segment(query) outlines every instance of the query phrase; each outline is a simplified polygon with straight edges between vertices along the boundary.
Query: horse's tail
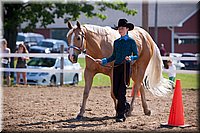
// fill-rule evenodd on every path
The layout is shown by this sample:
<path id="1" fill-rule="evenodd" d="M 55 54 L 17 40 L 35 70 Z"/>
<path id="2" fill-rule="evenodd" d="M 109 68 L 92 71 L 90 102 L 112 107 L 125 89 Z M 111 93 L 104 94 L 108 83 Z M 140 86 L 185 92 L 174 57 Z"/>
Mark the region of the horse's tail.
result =
<path id="1" fill-rule="evenodd" d="M 144 87 L 150 91 L 153 94 L 157 96 L 163 96 L 167 94 L 169 91 L 170 93 L 173 87 L 171 81 L 167 79 L 162 76 L 162 68 L 163 64 L 159 49 L 158 48 L 156 44 L 148 33 L 146 35 L 147 38 L 143 38 L 146 39 L 148 38 L 149 44 L 150 42 L 153 46 L 153 54 L 151 58 L 149 63 L 145 72 L 144 79 L 143 78 Z M 147 42 L 146 40 L 145 42 Z"/>

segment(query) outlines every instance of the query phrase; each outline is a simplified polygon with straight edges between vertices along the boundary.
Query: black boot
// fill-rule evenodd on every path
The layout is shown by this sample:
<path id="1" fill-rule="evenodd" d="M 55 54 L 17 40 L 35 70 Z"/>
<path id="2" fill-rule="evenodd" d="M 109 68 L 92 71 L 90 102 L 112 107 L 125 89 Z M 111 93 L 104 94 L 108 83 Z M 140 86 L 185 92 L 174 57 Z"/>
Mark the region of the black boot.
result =
<path id="1" fill-rule="evenodd" d="M 127 101 L 126 104 L 125 114 L 127 117 L 127 113 L 128 113 L 130 109 L 130 105 Z"/>
<path id="2" fill-rule="evenodd" d="M 127 119 L 126 118 L 125 114 L 120 114 L 122 115 L 118 115 L 116 118 L 116 122 L 123 122 Z"/>

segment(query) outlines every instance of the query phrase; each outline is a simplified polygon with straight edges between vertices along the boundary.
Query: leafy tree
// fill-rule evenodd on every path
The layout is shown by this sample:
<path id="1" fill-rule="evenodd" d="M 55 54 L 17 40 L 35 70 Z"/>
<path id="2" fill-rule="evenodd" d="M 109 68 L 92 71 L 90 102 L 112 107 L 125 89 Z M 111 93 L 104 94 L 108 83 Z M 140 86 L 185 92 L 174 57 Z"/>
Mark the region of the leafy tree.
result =
<path id="1" fill-rule="evenodd" d="M 127 3 L 119 2 L 115 2 L 111 3 L 107 2 L 92 2 L 94 3 L 83 1 L 85 2 L 55 3 L 50 2 L 40 3 L 8 3 L 4 2 L 3 4 L 4 30 L 4 38 L 6 38 L 8 42 L 8 47 L 12 48 L 11 49 L 11 52 L 15 52 L 16 42 L 16 38 L 18 30 L 19 27 L 21 23 L 25 22 L 29 23 L 28 24 L 23 31 L 33 31 L 36 27 L 36 23 L 40 22 L 41 23 L 41 27 L 45 27 L 49 24 L 55 23 L 54 22 L 55 17 L 59 18 L 63 18 L 67 14 L 71 20 L 75 20 L 79 18 L 81 13 L 83 13 L 88 17 L 97 17 L 103 20 L 107 18 L 106 17 L 102 12 L 109 8 L 111 9 L 123 11 L 129 15 L 135 15 L 137 12 L 134 10 L 129 10 L 127 7 Z M 13 68 L 13 63 L 11 65 Z M 96 9 L 98 10 L 93 10 Z"/>

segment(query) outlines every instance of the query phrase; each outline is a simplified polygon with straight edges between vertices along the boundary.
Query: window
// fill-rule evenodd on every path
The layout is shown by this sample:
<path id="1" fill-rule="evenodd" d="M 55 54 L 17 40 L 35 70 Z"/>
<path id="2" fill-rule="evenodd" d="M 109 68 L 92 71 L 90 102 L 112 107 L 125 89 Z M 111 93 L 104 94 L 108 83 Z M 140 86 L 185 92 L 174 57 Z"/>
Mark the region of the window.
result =
<path id="1" fill-rule="evenodd" d="M 24 41 L 25 42 L 31 42 L 31 41 L 30 37 L 26 37 Z"/>
<path id="2" fill-rule="evenodd" d="M 67 34 L 69 30 L 67 28 L 65 29 L 55 29 L 51 30 L 51 37 L 54 39 L 65 40 L 63 41 L 67 42 L 66 37 Z"/>
<path id="3" fill-rule="evenodd" d="M 181 38 L 178 40 L 178 44 L 199 44 L 200 43 L 200 39 L 198 38 Z"/>
<path id="4" fill-rule="evenodd" d="M 46 67 L 50 67 L 54 66 L 56 59 L 52 58 L 33 58 L 26 64 L 29 66 L 37 66 Z"/>
<path id="5" fill-rule="evenodd" d="M 37 42 L 37 41 L 35 37 L 30 37 L 30 42 Z"/>
<path id="6" fill-rule="evenodd" d="M 44 37 L 36 37 L 37 42 L 38 42 L 44 39 Z"/>
<path id="7" fill-rule="evenodd" d="M 59 49 L 59 47 L 60 47 L 58 43 L 57 43 L 52 47 L 55 49 Z"/>
<path id="8" fill-rule="evenodd" d="M 72 64 L 68 59 L 64 59 L 64 62 L 65 66 L 72 65 Z"/>
<path id="9" fill-rule="evenodd" d="M 20 35 L 17 36 L 17 41 L 24 41 L 25 39 L 25 37 Z"/>
<path id="10" fill-rule="evenodd" d="M 42 41 L 38 43 L 38 46 L 50 48 L 52 48 L 54 44 L 50 42 L 49 42 Z"/>

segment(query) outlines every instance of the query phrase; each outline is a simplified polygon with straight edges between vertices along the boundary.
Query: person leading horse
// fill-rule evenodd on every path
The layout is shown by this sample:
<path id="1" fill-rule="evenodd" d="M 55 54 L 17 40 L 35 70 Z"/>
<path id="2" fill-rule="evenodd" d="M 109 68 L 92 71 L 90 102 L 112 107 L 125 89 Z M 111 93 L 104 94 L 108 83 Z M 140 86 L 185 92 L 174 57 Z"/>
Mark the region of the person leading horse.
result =
<path id="1" fill-rule="evenodd" d="M 126 83 L 128 79 L 124 82 L 124 78 L 129 78 L 130 72 L 130 61 L 134 61 L 134 60 L 138 59 L 138 52 L 135 40 L 129 37 L 128 32 L 134 29 L 134 25 L 131 23 L 127 23 L 129 22 L 125 19 L 119 19 L 118 23 L 118 27 L 116 27 L 118 30 L 121 37 L 114 41 L 114 49 L 112 54 L 113 55 L 108 58 L 98 59 L 95 60 L 98 62 L 103 65 L 104 65 L 115 60 L 114 64 L 113 77 L 113 89 L 115 98 L 119 101 L 117 102 L 116 115 L 116 122 L 122 122 L 126 120 L 126 111 L 127 113 L 130 107 L 129 103 L 126 100 L 126 90 L 127 88 Z"/>

